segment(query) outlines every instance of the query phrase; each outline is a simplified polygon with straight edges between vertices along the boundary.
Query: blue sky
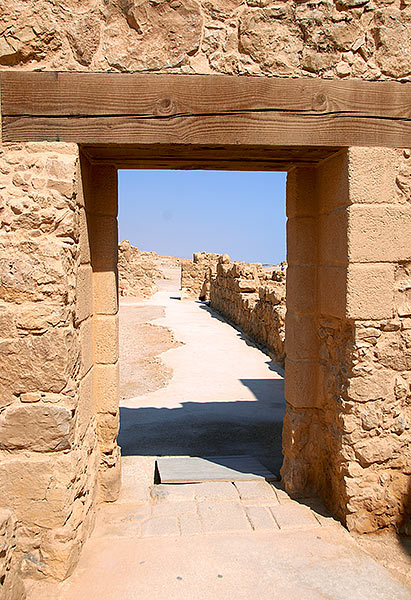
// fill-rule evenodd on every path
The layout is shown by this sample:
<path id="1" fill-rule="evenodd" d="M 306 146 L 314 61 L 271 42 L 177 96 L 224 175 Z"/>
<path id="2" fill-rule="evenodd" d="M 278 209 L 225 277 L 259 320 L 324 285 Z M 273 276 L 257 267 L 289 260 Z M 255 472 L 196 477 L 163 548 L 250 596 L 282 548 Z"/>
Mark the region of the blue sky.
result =
<path id="1" fill-rule="evenodd" d="M 285 259 L 285 188 L 286 174 L 277 172 L 180 171 L 153 170 L 120 170 L 119 175 L 119 240 L 127 239 L 135 246 L 143 250 L 153 250 L 162 255 L 171 255 L 189 259 L 194 251 L 228 253 L 232 259 L 249 262 L 278 263 Z"/>

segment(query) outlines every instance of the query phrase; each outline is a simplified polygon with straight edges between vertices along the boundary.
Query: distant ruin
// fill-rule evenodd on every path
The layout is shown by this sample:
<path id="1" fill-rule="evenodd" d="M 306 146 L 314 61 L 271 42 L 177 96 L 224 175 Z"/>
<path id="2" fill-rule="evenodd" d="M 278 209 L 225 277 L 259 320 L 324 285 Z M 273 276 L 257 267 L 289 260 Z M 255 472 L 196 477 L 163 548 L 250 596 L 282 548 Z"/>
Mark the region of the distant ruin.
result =
<path id="1" fill-rule="evenodd" d="M 186 299 L 210 300 L 210 306 L 238 327 L 273 358 L 280 366 L 284 366 L 285 356 L 286 275 L 286 269 L 279 266 L 264 269 L 260 263 L 231 262 L 229 256 L 202 252 L 193 254 L 193 260 L 183 260 L 181 264 L 181 298 Z"/>
<path id="2" fill-rule="evenodd" d="M 156 252 L 150 251 L 142 251 L 131 245 L 129 241 L 125 240 L 118 245 L 118 280 L 119 296 L 149 297 L 156 292 L 156 288 L 155 280 L 165 278 L 164 274 L 160 267 L 172 266 L 176 266 L 180 264 L 180 259 L 173 257 L 160 257 Z"/>

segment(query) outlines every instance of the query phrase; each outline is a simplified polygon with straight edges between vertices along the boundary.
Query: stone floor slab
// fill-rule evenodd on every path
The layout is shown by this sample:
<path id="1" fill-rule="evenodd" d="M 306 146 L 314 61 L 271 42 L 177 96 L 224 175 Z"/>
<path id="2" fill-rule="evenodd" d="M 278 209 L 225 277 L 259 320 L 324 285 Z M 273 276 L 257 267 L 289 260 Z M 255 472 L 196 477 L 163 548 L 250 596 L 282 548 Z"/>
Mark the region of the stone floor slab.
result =
<path id="1" fill-rule="evenodd" d="M 246 516 L 243 508 L 240 503 L 228 502 L 217 502 L 215 503 L 203 502 L 198 503 L 198 509 L 203 529 L 205 532 L 244 531 L 251 530 L 251 527 Z"/>
<path id="2" fill-rule="evenodd" d="M 268 507 L 264 506 L 256 505 L 252 505 L 250 506 L 246 506 L 245 510 L 252 527 L 254 531 L 267 530 L 277 530 L 279 529 L 278 525 Z"/>
<path id="3" fill-rule="evenodd" d="M 233 484 L 229 482 L 206 482 L 198 484 L 195 494 L 195 499 L 201 502 L 206 501 L 234 501 L 240 499 L 237 490 Z"/>
<path id="4" fill-rule="evenodd" d="M 312 511 L 308 507 L 293 502 L 288 504 L 270 507 L 271 512 L 280 529 L 283 530 L 298 530 L 315 528 L 320 527 L 320 523 L 315 517 Z"/>
<path id="5" fill-rule="evenodd" d="M 168 516 L 161 516 L 157 517 L 151 517 L 143 522 L 141 526 L 141 534 L 143 538 L 150 537 L 179 536 L 180 532 L 177 519 L 176 517 Z"/>
<path id="6" fill-rule="evenodd" d="M 192 513 L 196 513 L 196 506 L 195 502 L 185 501 L 181 501 L 179 502 L 160 502 L 152 506 L 152 516 L 179 516 L 183 514 Z"/>
<path id="7" fill-rule="evenodd" d="M 264 481 L 236 481 L 234 484 L 239 494 L 242 501 L 261 501 L 274 504 L 278 504 L 278 499 L 272 486 L 268 483 Z"/>
<path id="8" fill-rule="evenodd" d="M 199 484 L 164 484 L 156 485 L 155 488 L 157 491 L 164 493 L 164 499 L 171 501 L 193 501 L 195 498 L 196 489 Z"/>
<path id="9" fill-rule="evenodd" d="M 280 504 L 285 504 L 291 502 L 292 502 L 292 500 L 287 492 L 283 489 L 282 484 L 276 483 L 277 482 L 273 482 L 270 484 L 274 491 Z"/>
<path id="10" fill-rule="evenodd" d="M 179 520 L 180 525 L 181 535 L 198 535 L 202 533 L 202 529 L 200 517 L 197 513 L 186 513 L 180 515 Z"/>

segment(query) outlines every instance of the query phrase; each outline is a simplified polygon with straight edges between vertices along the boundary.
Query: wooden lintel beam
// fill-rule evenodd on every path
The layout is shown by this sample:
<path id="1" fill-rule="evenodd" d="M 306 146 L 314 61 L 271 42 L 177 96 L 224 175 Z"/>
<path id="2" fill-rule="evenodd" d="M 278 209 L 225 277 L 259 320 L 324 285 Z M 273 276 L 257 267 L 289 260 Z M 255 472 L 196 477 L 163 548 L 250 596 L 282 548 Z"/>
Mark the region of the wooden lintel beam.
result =
<path id="1" fill-rule="evenodd" d="M 411 145 L 411 83 L 371 82 L 356 80 L 287 79 L 209 75 L 180 75 L 30 72 L 8 72 L 0 73 L 1 91 L 2 135 L 4 142 L 31 141 L 66 141 L 87 144 L 208 144 L 237 146 L 241 144 L 275 146 L 373 146 L 406 147 Z"/>

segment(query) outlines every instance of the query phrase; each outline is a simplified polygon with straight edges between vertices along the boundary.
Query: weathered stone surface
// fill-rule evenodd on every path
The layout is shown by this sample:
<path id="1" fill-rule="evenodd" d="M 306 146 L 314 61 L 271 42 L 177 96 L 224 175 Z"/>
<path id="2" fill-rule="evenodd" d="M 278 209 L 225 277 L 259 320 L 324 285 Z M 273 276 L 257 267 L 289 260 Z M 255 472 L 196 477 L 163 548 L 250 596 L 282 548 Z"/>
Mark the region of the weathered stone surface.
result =
<path id="1" fill-rule="evenodd" d="M 34 406 L 12 406 L 5 409 L 0 416 L 0 448 L 9 450 L 16 449 L 26 449 L 43 452 L 63 450 L 71 447 L 71 430 L 72 416 L 71 411 L 61 406 L 39 405 Z"/>
<path id="2" fill-rule="evenodd" d="M 285 354 L 284 346 L 285 334 L 285 271 L 277 267 L 270 270 L 263 270 L 261 265 L 235 262 L 231 264 L 229 257 L 225 256 L 219 258 L 218 266 L 209 269 L 210 291 L 210 301 L 211 307 L 219 312 L 240 328 L 245 333 L 270 353 L 274 360 L 283 365 Z"/>
<path id="3" fill-rule="evenodd" d="M 241 50 L 250 56 L 260 67 L 263 72 L 274 73 L 281 75 L 291 75 L 299 66 L 299 54 L 303 48 L 303 42 L 300 30 L 289 18 L 290 14 L 285 5 L 278 5 L 271 8 L 245 11 L 241 19 L 239 33 L 239 42 Z"/>
<path id="4" fill-rule="evenodd" d="M 199 5 L 193 0 L 179 0 L 171 2 L 162 0 L 155 2 L 144 0 L 143 2 L 121 1 L 115 3 L 119 9 L 116 16 L 104 31 L 103 43 L 108 64 L 120 70 L 156 70 L 178 66 L 198 49 L 201 37 L 202 19 Z"/>
<path id="5" fill-rule="evenodd" d="M 132 246 L 129 241 L 125 240 L 119 244 L 118 253 L 119 295 L 124 296 L 149 297 L 157 290 L 155 279 L 165 279 L 161 266 L 177 266 L 180 261 L 178 258 L 170 257 L 159 257 L 157 253 L 142 251 L 137 248 Z"/>
<path id="6" fill-rule="evenodd" d="M 67 34 L 67 36 L 74 56 L 79 63 L 86 66 L 90 65 L 99 45 L 100 39 L 100 31 L 101 23 L 97 15 L 89 14 L 74 20 Z"/>
<path id="7" fill-rule="evenodd" d="M 17 555 L 16 550 L 16 522 L 11 512 L 5 509 L 0 509 L 0 592 L 5 600 L 24 600 L 26 596 L 24 585 L 21 577 L 20 568 L 21 561 Z"/>

